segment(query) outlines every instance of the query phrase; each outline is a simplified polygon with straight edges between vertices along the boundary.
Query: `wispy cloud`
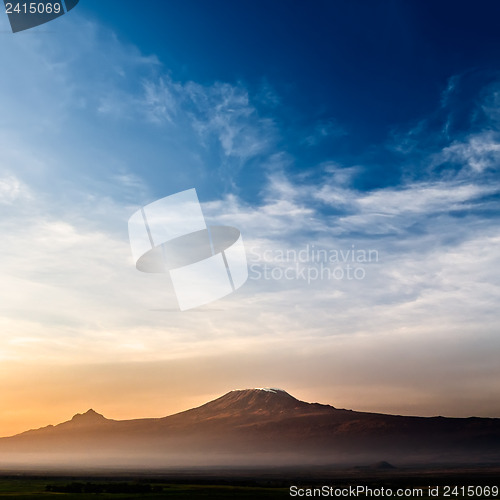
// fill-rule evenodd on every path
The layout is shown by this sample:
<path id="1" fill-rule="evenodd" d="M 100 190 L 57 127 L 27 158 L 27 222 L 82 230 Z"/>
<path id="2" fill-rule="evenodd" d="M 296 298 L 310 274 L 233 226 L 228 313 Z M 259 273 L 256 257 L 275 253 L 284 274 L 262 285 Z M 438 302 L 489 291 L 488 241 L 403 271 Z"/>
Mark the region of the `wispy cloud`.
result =
<path id="1" fill-rule="evenodd" d="M 161 123 L 165 120 L 169 122 L 172 122 L 177 112 L 180 103 L 179 94 L 182 89 L 179 85 L 174 84 L 170 79 L 160 77 L 157 82 L 147 81 L 143 82 L 144 90 L 144 101 L 143 105 L 148 117 L 154 122 Z"/>
<path id="2" fill-rule="evenodd" d="M 5 176 L 7 177 L 0 178 L 0 204 L 6 205 L 10 205 L 17 200 L 24 198 L 28 198 L 30 195 L 28 188 L 16 177 L 12 175 Z"/>
<path id="3" fill-rule="evenodd" d="M 211 88 L 207 89 L 200 85 L 190 82 L 186 89 L 191 100 L 196 107 L 197 112 L 193 117 L 193 125 L 203 139 L 214 135 L 218 139 L 226 156 L 246 160 L 269 151 L 274 131 L 274 126 L 272 120 L 268 118 L 260 117 L 255 107 L 250 104 L 248 93 L 244 88 L 226 84 L 216 83 Z"/>
<path id="4" fill-rule="evenodd" d="M 493 169 L 498 170 L 500 167 L 500 133 L 488 130 L 477 134 L 472 134 L 462 141 L 455 141 L 450 145 L 444 148 L 437 156 L 435 160 L 435 164 L 441 164 L 447 162 L 457 163 L 463 167 L 468 167 L 474 172 L 481 173 L 488 169 Z"/>
<path id="5" fill-rule="evenodd" d="M 306 136 L 303 141 L 306 145 L 313 146 L 317 145 L 327 139 L 331 140 L 337 138 L 347 135 L 346 130 L 342 126 L 332 119 L 326 120 L 321 120 L 317 122 L 313 129 L 312 133 Z"/>

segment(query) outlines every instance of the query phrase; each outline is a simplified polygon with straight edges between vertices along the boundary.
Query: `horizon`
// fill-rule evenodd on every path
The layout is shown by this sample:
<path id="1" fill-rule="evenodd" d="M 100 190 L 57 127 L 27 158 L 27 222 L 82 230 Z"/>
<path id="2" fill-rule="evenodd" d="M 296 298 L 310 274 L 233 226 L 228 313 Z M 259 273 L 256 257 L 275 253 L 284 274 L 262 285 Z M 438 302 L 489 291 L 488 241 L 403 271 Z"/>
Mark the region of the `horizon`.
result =
<path id="1" fill-rule="evenodd" d="M 0 330 L 1 435 L 10 435 L 52 423 L 75 408 L 92 407 L 118 419 L 170 415 L 210 401 L 234 386 L 284 386 L 299 400 L 330 402 L 333 406 L 387 414 L 500 418 L 500 309 L 500 64 L 499 1 L 483 0 L 478 5 L 446 0 L 435 5 L 419 2 L 304 2 L 151 0 L 146 9 L 135 0 L 81 0 L 68 12 L 44 25 L 13 34 L 6 13 L 0 15 L 2 77 L 0 81 Z M 242 267 L 237 287 L 230 271 L 231 250 L 214 254 L 225 282 L 211 291 L 224 298 L 182 311 L 174 274 L 139 272 L 129 233 L 129 219 L 137 214 L 142 239 L 134 242 L 141 251 L 158 243 L 143 209 L 158 200 L 192 189 L 190 200 L 197 199 L 195 227 L 229 226 L 240 235 L 246 252 L 248 280 Z M 188 226 L 188 214 L 179 207 L 171 223 L 176 237 Z M 190 287 L 194 299 L 202 287 Z"/>

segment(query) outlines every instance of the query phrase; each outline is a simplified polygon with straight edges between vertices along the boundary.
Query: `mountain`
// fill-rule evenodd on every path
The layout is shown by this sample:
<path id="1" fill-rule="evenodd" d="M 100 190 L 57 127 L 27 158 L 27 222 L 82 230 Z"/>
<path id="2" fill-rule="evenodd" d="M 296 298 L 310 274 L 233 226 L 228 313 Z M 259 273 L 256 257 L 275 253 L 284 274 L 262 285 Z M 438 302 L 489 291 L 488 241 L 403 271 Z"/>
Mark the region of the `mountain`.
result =
<path id="1" fill-rule="evenodd" d="M 91 409 L 60 424 L 29 431 L 0 440 L 0 465 L 30 462 L 34 463 L 95 464 L 113 463 L 136 467 L 159 467 L 175 465 L 234 465 L 358 463 L 362 461 L 429 463 L 456 462 L 500 462 L 500 419 L 478 418 L 411 417 L 359 412 L 298 400 L 283 390 L 262 388 L 232 391 L 199 407 L 166 417 L 120 421 L 108 419 Z"/>

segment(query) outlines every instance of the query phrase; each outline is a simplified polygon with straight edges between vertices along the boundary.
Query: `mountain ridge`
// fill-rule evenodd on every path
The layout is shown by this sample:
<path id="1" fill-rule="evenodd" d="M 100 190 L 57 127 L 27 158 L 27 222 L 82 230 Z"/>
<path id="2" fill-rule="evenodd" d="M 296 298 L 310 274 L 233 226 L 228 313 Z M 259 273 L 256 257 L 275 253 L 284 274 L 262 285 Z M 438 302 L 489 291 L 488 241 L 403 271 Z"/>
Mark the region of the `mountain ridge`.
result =
<path id="1" fill-rule="evenodd" d="M 76 414 L 68 421 L 0 439 L 0 464 L 10 452 L 22 457 L 37 453 L 46 461 L 54 460 L 57 454 L 79 460 L 124 460 L 142 464 L 171 463 L 205 464 L 209 461 L 222 464 L 303 463 L 328 463 L 353 460 L 361 456 L 374 462 L 384 460 L 439 461 L 500 461 L 500 419 L 428 417 L 411 417 L 352 411 L 322 404 L 300 401 L 282 389 L 270 388 L 256 388 L 231 391 L 202 405 L 166 417 L 123 420 L 109 419 L 92 409 Z"/>

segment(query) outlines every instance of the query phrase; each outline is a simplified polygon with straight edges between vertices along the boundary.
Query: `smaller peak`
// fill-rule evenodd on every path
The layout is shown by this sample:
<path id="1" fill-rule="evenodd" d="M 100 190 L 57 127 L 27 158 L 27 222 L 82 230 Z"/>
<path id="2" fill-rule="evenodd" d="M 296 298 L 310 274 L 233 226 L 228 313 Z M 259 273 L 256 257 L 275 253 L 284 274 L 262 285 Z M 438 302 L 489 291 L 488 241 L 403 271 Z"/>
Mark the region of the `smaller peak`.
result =
<path id="1" fill-rule="evenodd" d="M 106 420 L 106 419 L 103 415 L 98 413 L 94 410 L 90 409 L 86 411 L 86 412 L 82 414 L 78 413 L 73 416 L 71 420 L 74 421 L 91 421 Z"/>

